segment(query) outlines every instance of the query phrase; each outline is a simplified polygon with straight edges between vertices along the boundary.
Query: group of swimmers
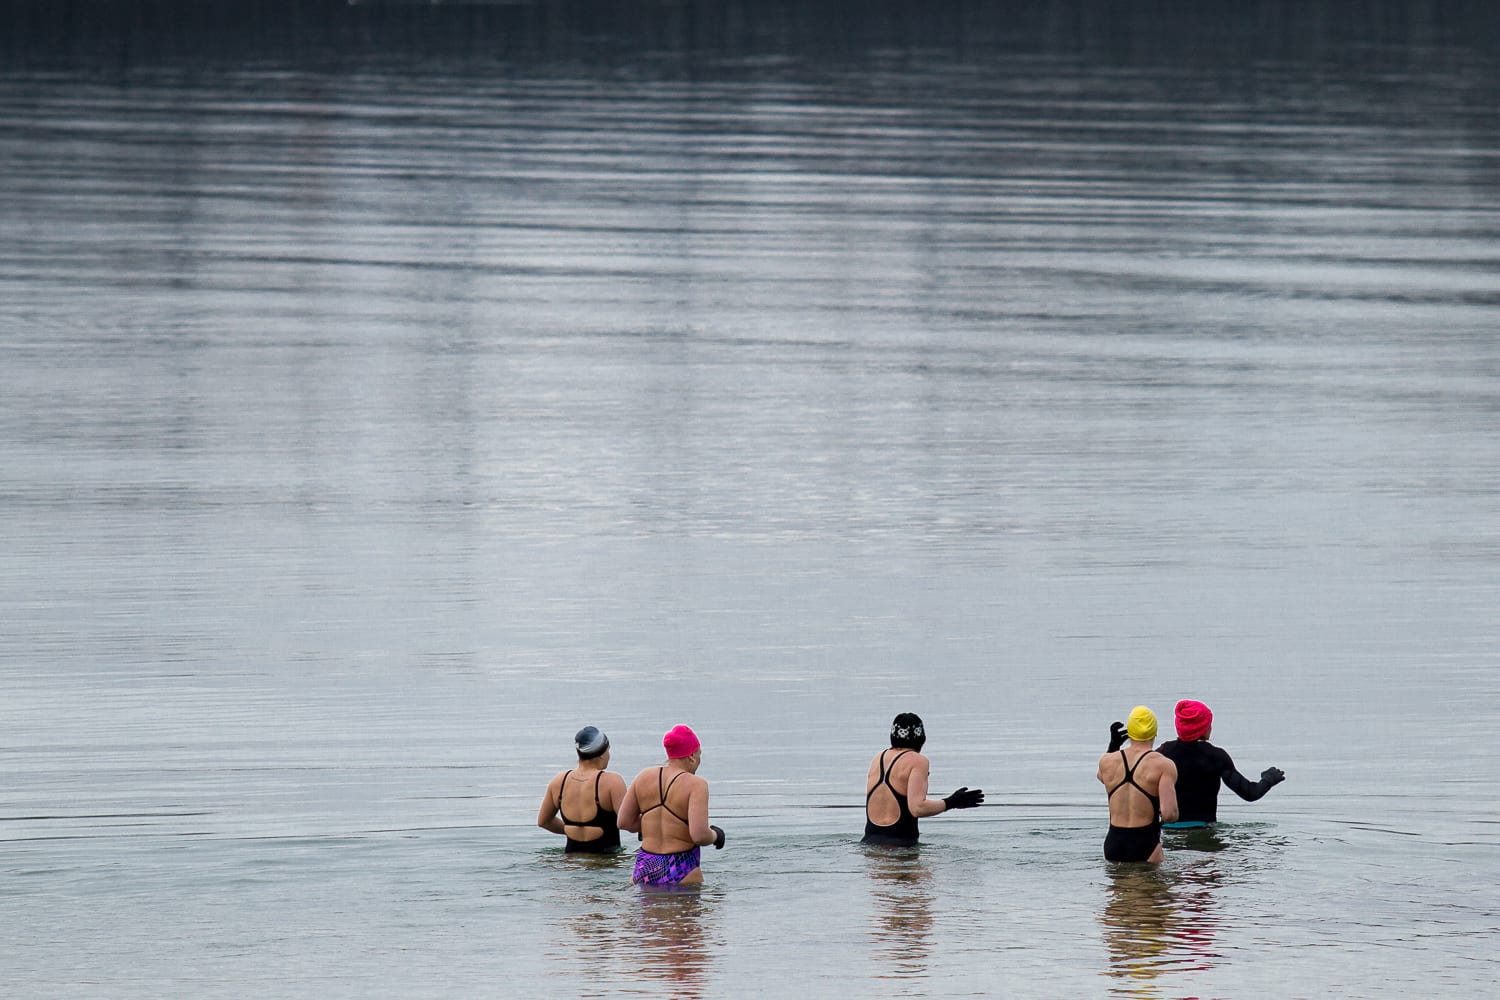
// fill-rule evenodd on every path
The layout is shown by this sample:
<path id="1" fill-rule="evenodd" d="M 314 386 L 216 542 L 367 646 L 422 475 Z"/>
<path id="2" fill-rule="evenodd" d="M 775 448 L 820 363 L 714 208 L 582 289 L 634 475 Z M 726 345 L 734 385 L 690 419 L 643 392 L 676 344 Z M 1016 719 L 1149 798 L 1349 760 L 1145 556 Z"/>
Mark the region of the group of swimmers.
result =
<path id="1" fill-rule="evenodd" d="M 634 884 L 661 885 L 701 883 L 701 848 L 725 846 L 725 831 L 709 822 L 709 783 L 697 775 L 702 759 L 702 744 L 689 726 L 676 725 L 663 736 L 666 763 L 642 770 L 628 786 L 620 775 L 609 771 L 609 739 L 597 727 L 587 726 L 574 736 L 579 765 L 555 776 L 549 783 L 537 817 L 538 826 L 565 837 L 569 853 L 611 853 L 621 848 L 620 830 L 640 835 L 632 878 Z M 1227 752 L 1209 742 L 1213 713 L 1200 701 L 1183 700 L 1175 706 L 1176 739 L 1156 748 L 1157 718 L 1146 706 L 1136 706 L 1125 723 L 1112 723 L 1108 751 L 1100 758 L 1097 777 L 1107 790 L 1110 823 L 1103 849 L 1107 861 L 1154 862 L 1162 860 L 1161 829 L 1200 827 L 1215 823 L 1220 782 L 1247 801 L 1256 801 L 1285 778 L 1280 768 L 1266 768 L 1257 782 L 1240 775 Z M 918 820 L 983 804 L 984 791 L 964 786 L 944 798 L 928 798 L 930 762 L 922 753 L 926 727 L 917 715 L 903 712 L 892 721 L 888 746 L 875 755 L 867 771 L 864 844 L 907 847 L 918 843 Z"/>
<path id="2" fill-rule="evenodd" d="M 1108 791 L 1110 826 L 1103 848 L 1106 860 L 1129 862 L 1156 862 L 1162 860 L 1161 829 L 1205 827 L 1217 821 L 1217 799 L 1221 782 L 1246 801 L 1256 801 L 1286 778 L 1281 769 L 1273 766 L 1262 771 L 1259 781 L 1251 781 L 1238 772 L 1228 752 L 1208 742 L 1214 716 L 1206 703 L 1184 699 L 1175 705 L 1174 718 L 1177 738 L 1156 749 L 1157 717 L 1145 706 L 1134 707 L 1126 723 L 1113 722 L 1108 749 L 1100 760 L 1097 775 Z"/>

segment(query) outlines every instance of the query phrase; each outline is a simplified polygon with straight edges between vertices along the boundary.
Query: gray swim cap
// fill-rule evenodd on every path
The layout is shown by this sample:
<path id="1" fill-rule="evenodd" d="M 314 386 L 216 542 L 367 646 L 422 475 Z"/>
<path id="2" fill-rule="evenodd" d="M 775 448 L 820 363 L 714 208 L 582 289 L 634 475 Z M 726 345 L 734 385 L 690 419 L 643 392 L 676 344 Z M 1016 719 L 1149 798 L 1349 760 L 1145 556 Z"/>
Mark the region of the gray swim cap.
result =
<path id="1" fill-rule="evenodd" d="M 575 735 L 575 746 L 580 759 L 590 759 L 599 756 L 609 749 L 609 742 L 605 734 L 596 727 L 592 726 L 586 726 Z"/>

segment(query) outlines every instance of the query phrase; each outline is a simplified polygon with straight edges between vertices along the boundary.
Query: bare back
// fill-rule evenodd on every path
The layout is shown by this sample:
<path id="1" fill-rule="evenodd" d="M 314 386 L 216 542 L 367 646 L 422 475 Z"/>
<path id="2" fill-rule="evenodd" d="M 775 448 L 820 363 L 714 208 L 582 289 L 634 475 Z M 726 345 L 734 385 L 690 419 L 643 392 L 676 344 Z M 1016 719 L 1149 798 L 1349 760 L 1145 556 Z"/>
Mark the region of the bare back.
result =
<path id="1" fill-rule="evenodd" d="M 1124 750 L 1107 753 L 1100 758 L 1097 777 L 1109 793 L 1108 799 L 1111 826 L 1123 828 L 1136 828 L 1148 826 L 1156 822 L 1159 814 L 1162 821 L 1173 822 L 1178 812 L 1175 793 L 1176 767 L 1171 761 L 1149 747 L 1134 744 Z"/>
<path id="2" fill-rule="evenodd" d="M 926 800 L 931 762 L 923 755 L 915 751 L 889 747 L 872 759 L 867 775 L 867 818 L 876 825 L 889 826 L 897 822 L 901 815 L 900 804 L 896 798 L 898 794 L 906 799 L 909 811 L 917 815 L 916 808 Z M 882 782 L 882 772 L 887 776 Z"/>
<path id="3" fill-rule="evenodd" d="M 595 825 L 576 825 L 569 820 L 582 824 L 594 824 L 601 809 L 612 814 L 617 813 L 625 793 L 624 779 L 614 772 L 578 768 L 557 775 L 549 792 L 563 821 L 565 834 L 575 841 L 589 842 L 604 836 L 604 829 Z"/>
<path id="4" fill-rule="evenodd" d="M 692 773 L 668 765 L 649 768 L 641 772 L 632 783 L 621 810 L 621 827 L 632 828 L 638 821 L 644 849 L 654 854 L 672 854 L 690 850 L 696 845 L 713 840 L 708 823 L 708 782 Z"/>

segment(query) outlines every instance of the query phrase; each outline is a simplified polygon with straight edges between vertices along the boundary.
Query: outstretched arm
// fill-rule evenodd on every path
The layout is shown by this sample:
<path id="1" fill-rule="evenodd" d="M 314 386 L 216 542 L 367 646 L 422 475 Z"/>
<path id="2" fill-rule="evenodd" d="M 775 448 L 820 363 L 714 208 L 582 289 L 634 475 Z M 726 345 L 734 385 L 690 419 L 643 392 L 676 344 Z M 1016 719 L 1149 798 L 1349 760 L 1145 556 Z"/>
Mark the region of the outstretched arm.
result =
<path id="1" fill-rule="evenodd" d="M 955 809 L 964 809 L 979 806 L 984 800 L 983 790 L 962 787 L 945 798 L 932 800 L 927 797 L 930 777 L 930 764 L 924 757 L 915 762 L 908 775 L 906 793 L 909 809 L 915 817 L 930 817 Z"/>
<path id="2" fill-rule="evenodd" d="M 919 755 L 913 755 L 917 757 L 908 773 L 905 793 L 908 801 L 908 807 L 913 815 L 919 818 L 935 816 L 945 811 L 945 803 L 940 799 L 935 800 L 927 798 L 930 775 L 930 765 L 926 758 Z"/>
<path id="3" fill-rule="evenodd" d="M 1284 774 L 1279 768 L 1271 767 L 1263 771 L 1259 781 L 1251 781 L 1238 772 L 1229 755 L 1221 749 L 1222 759 L 1221 777 L 1225 785 L 1243 800 L 1252 802 L 1261 798 L 1273 787 L 1284 779 Z"/>

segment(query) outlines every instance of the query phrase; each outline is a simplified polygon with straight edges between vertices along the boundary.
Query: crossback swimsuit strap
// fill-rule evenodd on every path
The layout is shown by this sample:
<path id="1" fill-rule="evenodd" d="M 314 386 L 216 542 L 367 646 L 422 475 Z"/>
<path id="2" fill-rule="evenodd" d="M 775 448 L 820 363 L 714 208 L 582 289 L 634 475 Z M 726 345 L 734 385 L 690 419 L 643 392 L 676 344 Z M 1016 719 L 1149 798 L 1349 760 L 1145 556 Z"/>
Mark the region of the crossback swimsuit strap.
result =
<path id="1" fill-rule="evenodd" d="M 884 750 L 880 759 L 881 773 L 879 781 L 867 793 L 867 805 L 864 843 L 871 844 L 898 845 L 910 846 L 916 844 L 919 834 L 917 818 L 910 811 L 907 796 L 897 791 L 888 779 L 896 762 L 913 750 L 905 748 L 887 763 Z M 889 790 L 898 806 L 898 816 L 895 822 L 887 826 L 879 826 L 870 819 L 868 809 L 869 802 L 875 791 L 882 783 Z"/>
<path id="2" fill-rule="evenodd" d="M 881 756 L 881 775 L 876 784 L 867 793 L 867 803 L 881 784 L 885 785 L 896 799 L 903 813 L 907 812 L 906 796 L 896 791 L 889 781 L 889 775 L 895 764 L 904 756 L 913 751 L 905 749 L 887 764 L 884 759 L 884 751 Z"/>
<path id="3" fill-rule="evenodd" d="M 679 814 L 667 804 L 667 797 L 673 784 L 686 772 L 679 771 L 663 788 L 662 783 L 663 773 L 665 768 L 661 766 L 658 771 L 659 802 L 641 811 L 642 815 L 658 808 L 662 808 L 685 825 L 690 827 L 689 820 Z"/>
<path id="4" fill-rule="evenodd" d="M 567 779 L 573 770 L 569 770 L 564 776 L 562 785 L 559 791 L 558 802 L 558 811 L 564 824 L 579 827 L 595 827 L 604 828 L 604 824 L 600 822 L 600 816 L 601 808 L 599 798 L 599 783 L 602 778 L 603 770 L 597 772 L 594 788 L 595 817 L 589 821 L 578 821 L 567 818 L 562 806 L 562 789 L 566 788 Z"/>
<path id="5" fill-rule="evenodd" d="M 1125 776 L 1123 780 L 1108 792 L 1108 797 L 1112 798 L 1113 794 L 1127 784 L 1131 785 L 1147 798 L 1155 810 L 1159 815 L 1160 809 L 1159 797 L 1151 794 L 1135 781 L 1134 774 L 1145 757 L 1158 751 L 1149 750 L 1137 758 L 1133 766 L 1123 750 L 1119 750 L 1120 755 L 1125 768 Z"/>

